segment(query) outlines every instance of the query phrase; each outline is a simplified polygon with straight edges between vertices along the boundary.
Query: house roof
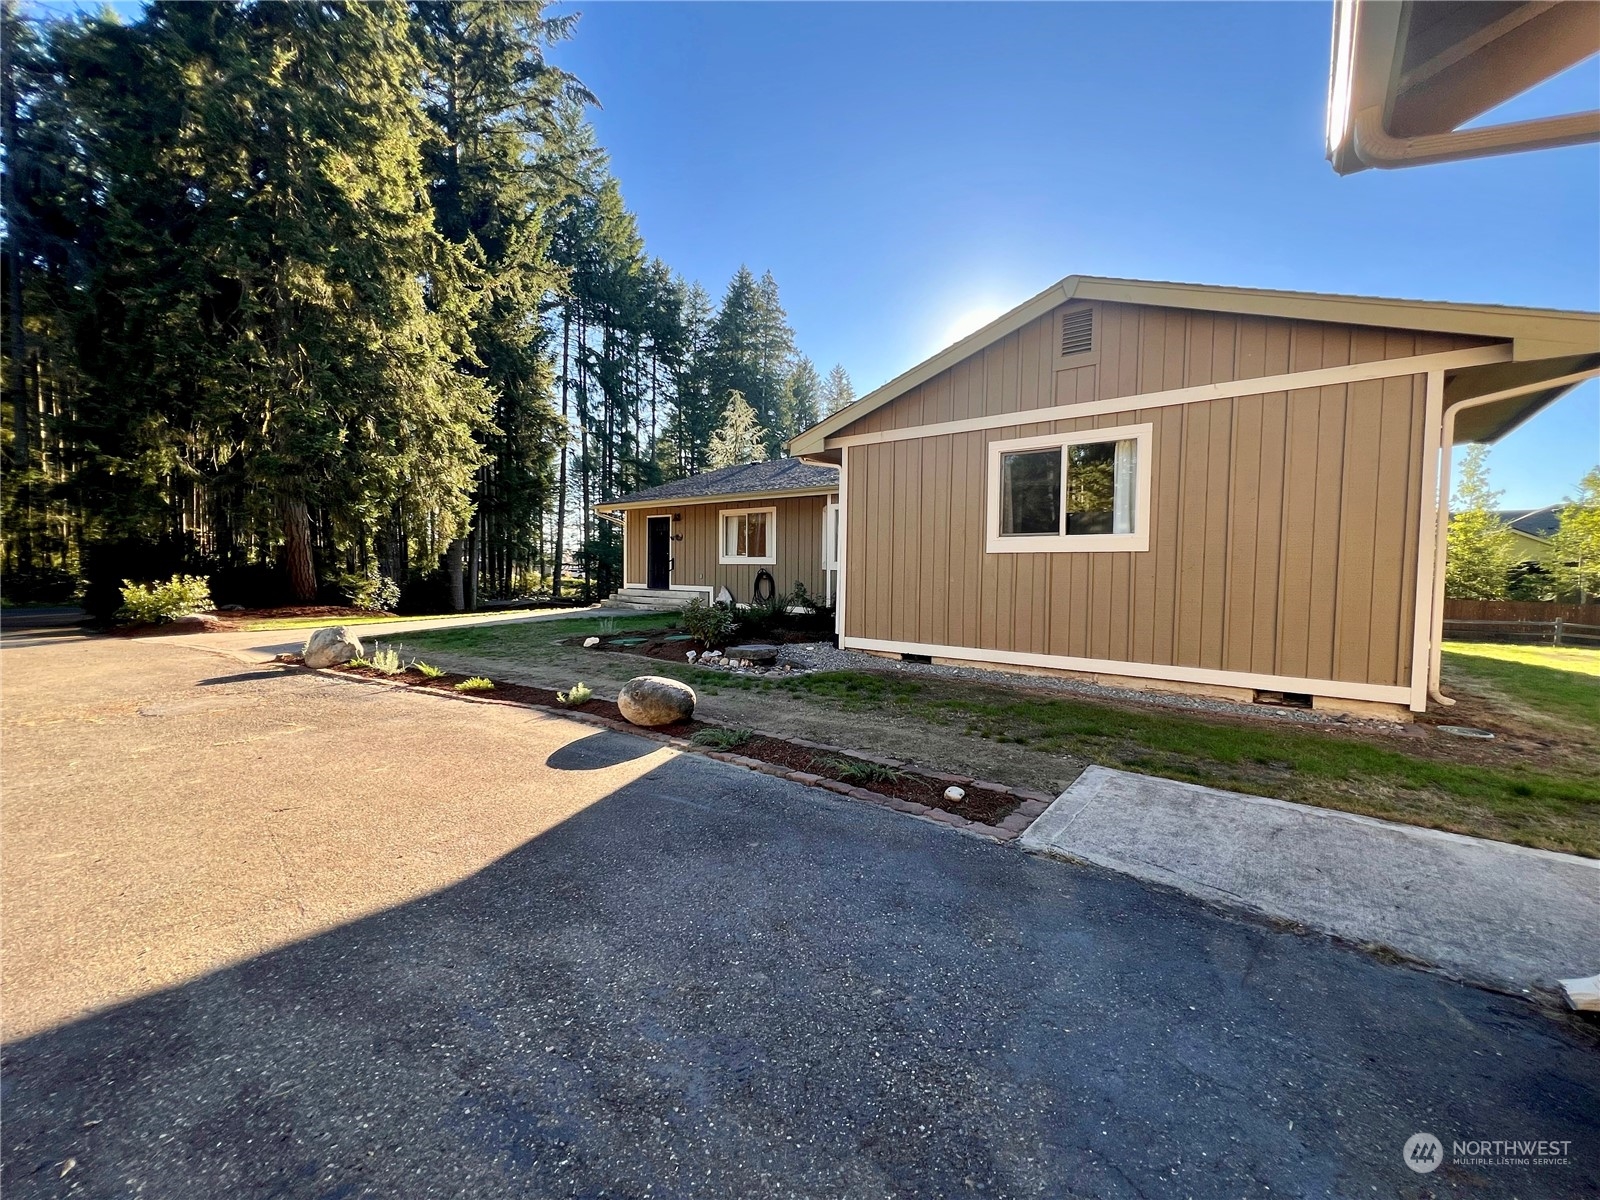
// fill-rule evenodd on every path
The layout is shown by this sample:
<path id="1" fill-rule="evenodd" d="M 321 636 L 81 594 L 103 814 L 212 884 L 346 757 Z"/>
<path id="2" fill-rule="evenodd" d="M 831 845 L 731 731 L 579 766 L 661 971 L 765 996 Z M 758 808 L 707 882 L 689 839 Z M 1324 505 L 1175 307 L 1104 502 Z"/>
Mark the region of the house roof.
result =
<path id="1" fill-rule="evenodd" d="M 1600 355 L 1600 313 L 1217 286 L 1070 275 L 974 333 L 958 341 L 790 440 L 791 455 L 821 454 L 828 437 L 1064 303 L 1086 300 L 1475 336 L 1512 343 L 1512 363 Z M 1554 398 L 1554 394 L 1530 398 L 1517 418 Z"/>
<path id="2" fill-rule="evenodd" d="M 632 493 L 596 506 L 601 512 L 673 502 L 688 503 L 733 497 L 750 498 L 798 493 L 823 493 L 838 489 L 838 469 L 830 465 L 819 465 L 796 458 L 781 458 L 775 460 L 737 465 L 689 477 Z"/>
<path id="3" fill-rule="evenodd" d="M 1512 529 L 1528 536 L 1547 539 L 1560 528 L 1561 505 L 1550 505 L 1539 509 L 1529 510 L 1504 510 L 1494 513 L 1497 518 Z"/>
<path id="4" fill-rule="evenodd" d="M 1402 3 L 1398 0 L 1341 0 L 1335 5 L 1326 144 L 1326 155 L 1340 175 L 1367 169 L 1405 167 L 1600 140 L 1600 110 L 1463 129 L 1467 123 L 1600 50 L 1600 25 L 1592 4 L 1518 0 L 1435 0 L 1429 3 Z"/>

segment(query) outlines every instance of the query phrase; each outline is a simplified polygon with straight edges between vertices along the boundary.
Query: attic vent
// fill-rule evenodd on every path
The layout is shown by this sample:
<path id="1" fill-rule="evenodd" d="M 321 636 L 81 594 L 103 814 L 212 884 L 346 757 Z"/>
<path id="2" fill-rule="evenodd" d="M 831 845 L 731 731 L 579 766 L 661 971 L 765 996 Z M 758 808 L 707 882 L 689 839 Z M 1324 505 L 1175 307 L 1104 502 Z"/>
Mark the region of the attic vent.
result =
<path id="1" fill-rule="evenodd" d="M 1093 348 L 1092 336 L 1093 330 L 1093 308 L 1084 307 L 1070 310 L 1063 314 L 1061 328 L 1061 354 L 1065 356 L 1088 352 Z"/>

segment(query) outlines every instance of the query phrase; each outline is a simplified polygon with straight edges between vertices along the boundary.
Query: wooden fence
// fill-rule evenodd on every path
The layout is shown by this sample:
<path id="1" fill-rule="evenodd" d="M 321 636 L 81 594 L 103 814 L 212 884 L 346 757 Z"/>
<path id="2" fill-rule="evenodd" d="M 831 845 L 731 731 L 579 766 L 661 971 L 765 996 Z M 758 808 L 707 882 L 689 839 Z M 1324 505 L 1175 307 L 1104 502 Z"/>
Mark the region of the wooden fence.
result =
<path id="1" fill-rule="evenodd" d="M 1533 602 L 1446 600 L 1443 632 L 1446 638 L 1494 641 L 1528 641 L 1554 644 L 1600 647 L 1600 605 L 1567 605 Z"/>

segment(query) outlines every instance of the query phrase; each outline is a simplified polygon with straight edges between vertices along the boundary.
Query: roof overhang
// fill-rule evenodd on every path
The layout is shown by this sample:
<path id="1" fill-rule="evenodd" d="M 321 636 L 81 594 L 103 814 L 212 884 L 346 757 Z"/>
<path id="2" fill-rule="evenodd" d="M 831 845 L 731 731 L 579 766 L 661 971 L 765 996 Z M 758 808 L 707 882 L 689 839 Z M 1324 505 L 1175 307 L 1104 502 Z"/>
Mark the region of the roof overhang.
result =
<path id="1" fill-rule="evenodd" d="M 1335 0 L 1325 153 L 1339 174 L 1349 174 L 1369 168 L 1396 168 L 1600 141 L 1600 110 L 1463 130 L 1467 122 L 1600 51 L 1600 6 L 1587 0 Z"/>
<path id="2" fill-rule="evenodd" d="M 1527 363 L 1600 354 L 1600 314 L 1580 312 L 1378 298 L 1080 276 L 1069 276 L 972 334 L 921 363 L 792 439 L 787 446 L 794 456 L 815 456 L 826 451 L 828 437 L 1064 303 L 1094 301 L 1476 336 L 1512 344 L 1511 363 Z M 1472 394 L 1484 394 L 1497 389 L 1486 387 Z"/>
<path id="3" fill-rule="evenodd" d="M 823 497 L 836 493 L 839 489 L 837 485 L 830 487 L 761 491 L 699 496 L 673 497 L 632 501 L 626 499 L 594 504 L 595 511 L 603 513 L 630 510 L 657 510 L 664 511 L 685 507 L 739 502 L 816 496 Z"/>

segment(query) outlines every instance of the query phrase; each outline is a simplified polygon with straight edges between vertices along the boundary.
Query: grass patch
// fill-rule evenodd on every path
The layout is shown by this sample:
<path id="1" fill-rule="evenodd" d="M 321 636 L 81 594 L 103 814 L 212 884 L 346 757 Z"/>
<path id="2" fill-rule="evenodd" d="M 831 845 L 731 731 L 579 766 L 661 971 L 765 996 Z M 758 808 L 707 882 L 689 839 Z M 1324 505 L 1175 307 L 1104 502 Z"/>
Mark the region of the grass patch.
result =
<path id="1" fill-rule="evenodd" d="M 1448 642 L 1442 650 L 1442 663 L 1468 686 L 1533 722 L 1548 728 L 1593 730 L 1600 729 L 1600 649 L 1487 643 Z"/>
<path id="2" fill-rule="evenodd" d="M 696 732 L 690 739 L 694 743 L 716 749 L 725 750 L 735 749 L 748 743 L 753 736 L 753 731 L 748 729 L 707 728 Z"/>
<path id="3" fill-rule="evenodd" d="M 499 657 L 515 657 L 522 651 L 534 648 L 544 648 L 564 638 L 630 630 L 657 630 L 672 627 L 677 619 L 674 613 L 642 614 L 636 617 L 583 617 L 503 625 L 473 625 L 407 633 L 408 642 L 423 649 L 457 653 L 488 651 Z"/>
<path id="4" fill-rule="evenodd" d="M 396 622 L 425 622 L 455 620 L 464 617 L 524 616 L 544 610 L 520 608 L 479 612 L 418 615 L 405 615 L 381 612 L 367 614 L 336 616 L 268 618 L 249 622 L 242 627 L 246 632 L 256 632 L 289 629 L 322 627 L 332 625 L 363 625 Z"/>

